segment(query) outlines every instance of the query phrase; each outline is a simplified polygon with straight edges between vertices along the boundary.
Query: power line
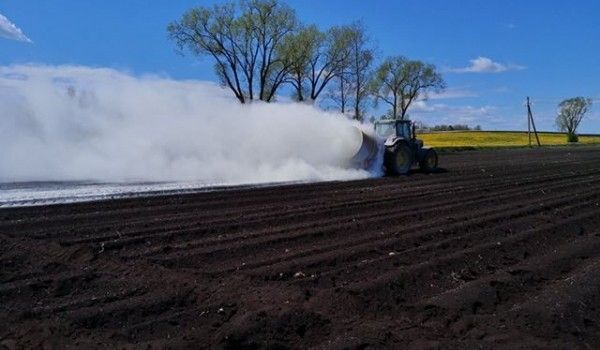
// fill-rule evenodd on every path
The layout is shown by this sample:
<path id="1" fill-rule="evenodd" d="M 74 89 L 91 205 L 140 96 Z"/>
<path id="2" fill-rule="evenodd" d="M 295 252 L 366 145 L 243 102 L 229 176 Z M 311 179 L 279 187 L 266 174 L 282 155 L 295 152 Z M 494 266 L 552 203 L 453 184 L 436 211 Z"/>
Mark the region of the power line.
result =
<path id="1" fill-rule="evenodd" d="M 533 99 L 532 98 L 531 105 L 542 104 L 555 104 L 557 105 L 564 100 L 565 100 L 565 97 L 537 97 Z M 600 97 L 596 96 L 597 97 L 591 97 L 592 102 L 600 102 Z"/>

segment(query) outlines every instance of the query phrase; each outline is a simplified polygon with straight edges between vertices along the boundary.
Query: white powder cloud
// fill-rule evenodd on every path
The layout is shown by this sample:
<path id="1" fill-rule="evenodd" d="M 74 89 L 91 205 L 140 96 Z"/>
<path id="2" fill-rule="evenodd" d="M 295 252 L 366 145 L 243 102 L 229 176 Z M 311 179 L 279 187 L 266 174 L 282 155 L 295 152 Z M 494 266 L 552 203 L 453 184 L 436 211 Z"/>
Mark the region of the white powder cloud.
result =
<path id="1" fill-rule="evenodd" d="M 310 105 L 291 103 L 265 103 L 239 104 L 224 90 L 212 83 L 199 81 L 184 81 L 152 76 L 138 77 L 111 69 L 70 66 L 17 65 L 0 67 L 0 150 L 0 182 L 39 180 L 162 181 L 196 181 L 207 184 L 233 184 L 287 181 L 306 181 L 352 179 L 371 176 L 370 172 L 346 167 L 346 162 L 358 148 L 361 142 L 353 123 L 340 114 L 324 112 Z"/>
<path id="2" fill-rule="evenodd" d="M 29 43 L 33 42 L 22 32 L 23 31 L 14 24 L 6 17 L 0 14 L 0 37 Z"/>

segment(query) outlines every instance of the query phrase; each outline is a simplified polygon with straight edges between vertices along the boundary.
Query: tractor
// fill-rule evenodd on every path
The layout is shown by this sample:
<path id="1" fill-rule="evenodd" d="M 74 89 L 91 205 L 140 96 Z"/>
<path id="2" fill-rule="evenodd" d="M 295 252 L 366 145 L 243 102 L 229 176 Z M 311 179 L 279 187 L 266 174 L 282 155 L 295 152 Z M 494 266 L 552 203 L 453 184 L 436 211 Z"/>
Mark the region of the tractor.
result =
<path id="1" fill-rule="evenodd" d="M 407 174 L 414 164 L 418 164 L 422 171 L 429 173 L 436 170 L 438 163 L 438 157 L 436 151 L 432 148 L 424 146 L 422 140 L 416 139 L 415 127 L 410 120 L 379 120 L 374 123 L 375 133 L 376 137 L 384 141 L 384 153 L 383 165 L 387 175 L 396 175 Z"/>

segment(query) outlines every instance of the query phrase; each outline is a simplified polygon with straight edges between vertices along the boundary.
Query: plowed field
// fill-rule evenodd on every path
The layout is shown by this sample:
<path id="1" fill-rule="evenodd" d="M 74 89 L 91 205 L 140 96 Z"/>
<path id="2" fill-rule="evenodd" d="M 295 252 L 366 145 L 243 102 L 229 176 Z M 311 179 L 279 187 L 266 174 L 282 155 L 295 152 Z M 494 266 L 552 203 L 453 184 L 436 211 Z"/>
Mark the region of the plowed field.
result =
<path id="1" fill-rule="evenodd" d="M 600 148 L 578 147 L 534 150 L 529 149 L 456 153 L 439 156 L 445 171 L 429 175 L 415 172 L 409 176 L 352 181 L 223 190 L 211 192 L 0 210 L 0 348 L 63 347 L 282 348 L 480 348 L 600 348 Z"/>

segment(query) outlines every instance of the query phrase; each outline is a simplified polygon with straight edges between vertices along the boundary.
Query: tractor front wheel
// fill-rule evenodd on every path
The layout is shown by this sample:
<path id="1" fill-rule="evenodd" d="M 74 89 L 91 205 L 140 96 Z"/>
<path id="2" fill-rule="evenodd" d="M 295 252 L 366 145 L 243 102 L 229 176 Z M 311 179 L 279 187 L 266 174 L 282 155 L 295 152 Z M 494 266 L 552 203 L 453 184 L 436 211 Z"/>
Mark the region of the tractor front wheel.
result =
<path id="1" fill-rule="evenodd" d="M 413 160 L 413 156 L 411 150 L 407 144 L 403 143 L 400 143 L 392 147 L 387 148 L 385 152 L 385 164 L 386 172 L 390 175 L 398 175 L 407 174 L 412 166 Z"/>
<path id="2" fill-rule="evenodd" d="M 434 149 L 429 149 L 422 160 L 418 163 L 422 171 L 428 173 L 435 171 L 438 165 L 438 158 L 437 154 Z"/>

